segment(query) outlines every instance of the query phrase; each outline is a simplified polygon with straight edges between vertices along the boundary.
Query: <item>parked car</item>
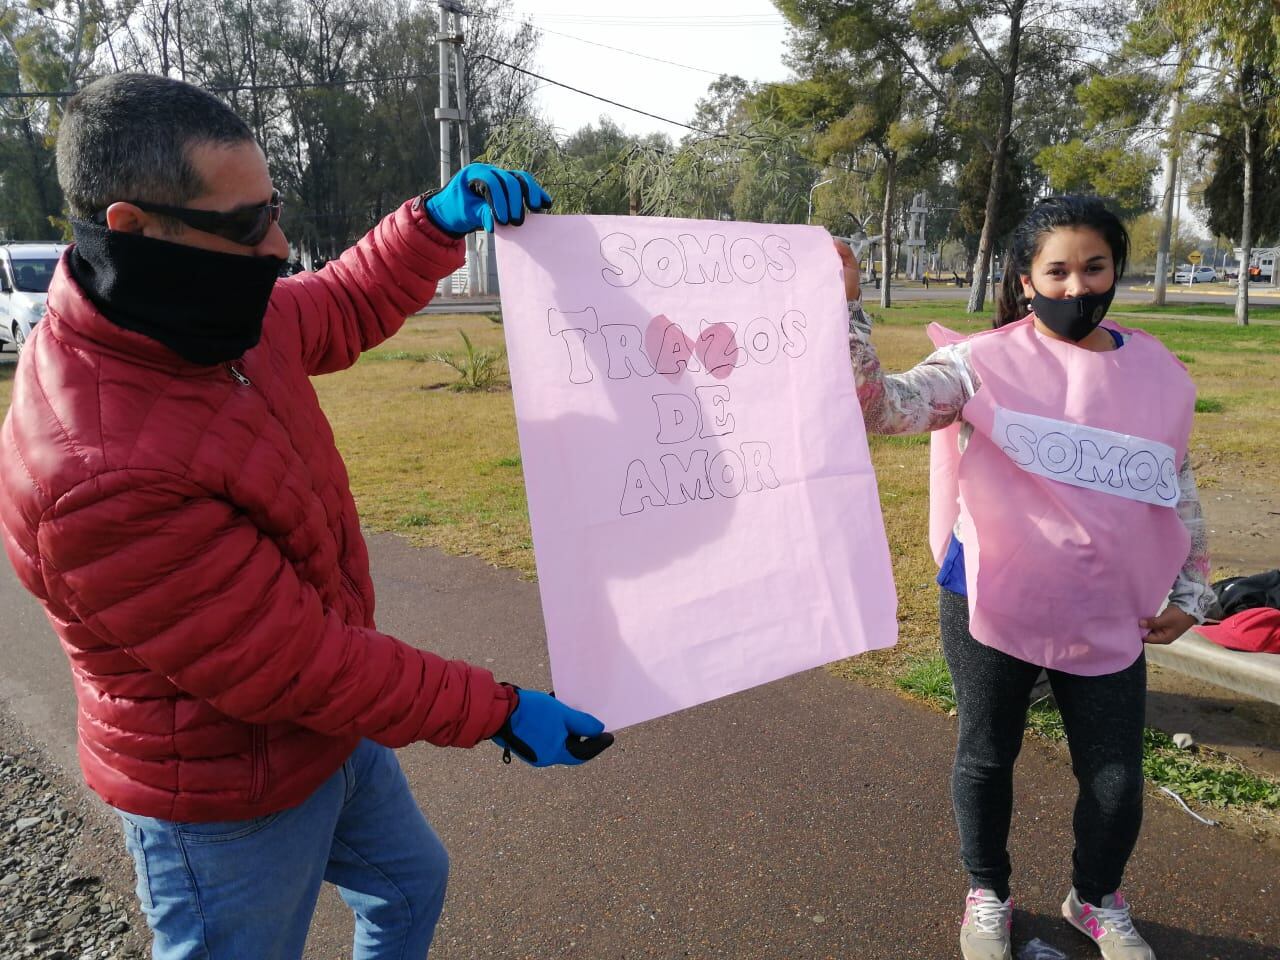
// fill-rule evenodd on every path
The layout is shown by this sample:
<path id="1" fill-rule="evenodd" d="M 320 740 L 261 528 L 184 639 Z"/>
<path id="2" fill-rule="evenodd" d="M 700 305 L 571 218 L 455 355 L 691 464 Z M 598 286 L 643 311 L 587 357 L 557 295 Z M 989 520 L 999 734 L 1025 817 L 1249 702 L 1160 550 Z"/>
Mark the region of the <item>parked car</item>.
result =
<path id="1" fill-rule="evenodd" d="M 1202 264 L 1193 267 L 1189 264 L 1184 264 L 1177 269 L 1174 276 L 1174 283 L 1187 283 L 1210 282 L 1216 281 L 1217 275 L 1213 267 Z"/>
<path id="2" fill-rule="evenodd" d="M 44 315 L 48 288 L 65 245 L 50 243 L 7 243 L 0 246 L 0 347 L 7 343 L 20 351 L 35 326 Z"/>

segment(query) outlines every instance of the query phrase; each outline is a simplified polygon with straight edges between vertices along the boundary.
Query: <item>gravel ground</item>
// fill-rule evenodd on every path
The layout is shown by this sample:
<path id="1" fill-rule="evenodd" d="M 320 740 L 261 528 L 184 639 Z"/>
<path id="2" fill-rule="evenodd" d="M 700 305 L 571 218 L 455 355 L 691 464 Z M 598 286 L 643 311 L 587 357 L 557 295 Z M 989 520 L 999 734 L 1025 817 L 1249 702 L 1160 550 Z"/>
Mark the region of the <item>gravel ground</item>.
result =
<path id="1" fill-rule="evenodd" d="M 9 717 L 0 717 L 0 957 L 10 960 L 29 957 L 44 960 L 143 960 L 147 955 L 147 935 L 130 889 L 131 865 L 109 811 L 87 797 L 83 789 L 52 770 L 48 757 L 28 742 Z"/>

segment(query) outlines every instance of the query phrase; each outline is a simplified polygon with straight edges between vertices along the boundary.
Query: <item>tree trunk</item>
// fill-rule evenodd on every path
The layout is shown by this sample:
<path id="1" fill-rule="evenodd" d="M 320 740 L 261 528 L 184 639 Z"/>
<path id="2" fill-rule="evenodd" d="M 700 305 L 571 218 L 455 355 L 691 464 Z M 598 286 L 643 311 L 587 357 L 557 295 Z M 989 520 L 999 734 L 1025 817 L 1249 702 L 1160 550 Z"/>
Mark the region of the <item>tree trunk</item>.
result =
<path id="1" fill-rule="evenodd" d="M 1163 306 L 1166 302 L 1166 290 L 1170 264 L 1170 254 L 1172 239 L 1172 224 L 1179 158 L 1176 143 L 1171 141 L 1167 150 L 1164 163 L 1162 209 L 1162 216 L 1156 260 L 1153 303 Z M 1171 125 L 1171 131 L 1177 125 L 1181 108 L 1181 91 L 1175 95 Z"/>
<path id="2" fill-rule="evenodd" d="M 1253 227 L 1252 220 L 1254 159 L 1253 127 L 1247 112 L 1244 127 L 1242 220 L 1241 229 L 1241 255 L 1235 311 L 1237 325 L 1248 326 L 1249 304 L 1249 273 L 1248 266 L 1251 258 L 1253 238 Z M 1275 278 L 1274 272 L 1278 267 L 1273 264 L 1273 283 Z"/>
<path id="3" fill-rule="evenodd" d="M 60 204 L 53 201 L 46 184 L 44 159 L 41 155 L 41 151 L 36 133 L 32 126 L 30 112 L 24 115 L 21 123 L 23 138 L 31 164 L 32 182 L 40 212 L 41 228 L 42 237 L 32 239 L 41 239 L 45 236 L 54 236 L 46 232 L 50 226 L 48 220 L 49 216 L 57 216 L 60 212 Z M 16 86 L 18 93 L 22 92 L 21 72 L 19 67 Z"/>
<path id="4" fill-rule="evenodd" d="M 1002 76 L 1001 110 L 993 154 L 991 174 L 985 207 L 983 228 L 980 236 L 977 260 L 973 273 L 973 282 L 966 310 L 971 313 L 981 312 L 984 307 L 994 236 L 995 222 L 1007 165 L 1008 147 L 1017 88 L 1021 32 L 1025 0 L 1016 0 L 1009 9 L 1010 19 L 1007 60 Z"/>
<path id="5" fill-rule="evenodd" d="M 81 67 L 81 58 L 83 54 L 85 33 L 88 28 L 88 19 L 89 15 L 85 8 L 85 4 L 81 2 L 78 6 L 74 38 L 71 53 L 68 61 L 66 89 L 76 91 Z M 66 102 L 59 98 L 50 101 L 51 116 L 60 118 Z M 103 25 L 100 20 L 95 26 L 102 27 Z"/>
<path id="6" fill-rule="evenodd" d="M 258 143 L 265 152 L 269 149 L 266 137 L 266 127 L 259 86 L 259 60 L 257 42 L 257 32 L 252 0 L 246 6 L 248 28 L 245 32 L 245 55 L 251 87 L 251 125 Z"/>
<path id="7" fill-rule="evenodd" d="M 893 253 L 893 235 L 892 212 L 894 208 L 894 195 L 896 183 L 896 154 L 890 154 L 887 158 L 884 203 L 882 213 L 882 268 L 880 306 L 888 309 L 891 305 L 891 260 L 895 259 Z"/>

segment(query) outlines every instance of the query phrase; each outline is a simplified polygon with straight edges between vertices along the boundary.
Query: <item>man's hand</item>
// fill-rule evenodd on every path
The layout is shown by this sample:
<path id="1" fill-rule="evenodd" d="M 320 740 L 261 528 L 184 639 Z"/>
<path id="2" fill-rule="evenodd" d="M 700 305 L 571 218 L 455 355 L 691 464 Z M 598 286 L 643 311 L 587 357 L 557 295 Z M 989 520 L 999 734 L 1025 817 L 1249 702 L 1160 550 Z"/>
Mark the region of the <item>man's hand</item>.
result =
<path id="1" fill-rule="evenodd" d="M 1155 617 L 1141 619 L 1139 623 L 1141 628 L 1148 631 L 1143 638 L 1144 643 L 1165 645 L 1174 641 L 1198 622 L 1195 618 L 1175 606 L 1171 605 Z"/>
<path id="2" fill-rule="evenodd" d="M 577 765 L 592 759 L 613 743 L 614 735 L 604 732 L 604 724 L 590 714 L 572 709 L 548 694 L 515 688 L 518 699 L 517 704 L 504 725 L 492 739 L 496 744 L 534 766 L 541 767 L 559 764 Z"/>
<path id="3" fill-rule="evenodd" d="M 496 223 L 518 225 L 524 222 L 525 210 L 540 211 L 550 208 L 552 200 L 532 175 L 524 171 L 510 171 L 482 163 L 472 163 L 463 168 L 446 186 L 425 201 L 426 212 L 434 224 L 456 238 L 480 229 L 492 232 Z"/>
<path id="4" fill-rule="evenodd" d="M 846 242 L 833 238 L 833 242 L 839 254 L 843 268 L 843 274 L 846 297 L 846 301 L 861 300 L 859 263 L 852 250 Z"/>

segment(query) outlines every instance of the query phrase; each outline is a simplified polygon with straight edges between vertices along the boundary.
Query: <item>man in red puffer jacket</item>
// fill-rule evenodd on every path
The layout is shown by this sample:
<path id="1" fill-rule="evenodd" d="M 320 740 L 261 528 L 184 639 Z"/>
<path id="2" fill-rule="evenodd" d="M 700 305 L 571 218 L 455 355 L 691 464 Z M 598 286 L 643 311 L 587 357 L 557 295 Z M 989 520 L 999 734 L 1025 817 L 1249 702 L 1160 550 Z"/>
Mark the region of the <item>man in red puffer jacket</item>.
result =
<path id="1" fill-rule="evenodd" d="M 543 695 L 496 682 L 487 670 L 418 650 L 376 630 L 367 554 L 345 469 L 308 377 L 344 369 L 395 331 L 463 261 L 462 234 L 494 222 L 515 223 L 551 202 L 531 176 L 473 164 L 441 192 L 405 203 L 326 269 L 275 282 L 288 249 L 264 156 L 245 124 L 223 103 L 195 87 L 162 77 L 117 74 L 91 84 L 69 102 L 59 133 L 58 168 L 76 236 L 51 285 L 46 316 L 25 346 L 0 440 L 0 513 L 7 552 L 23 584 L 39 599 L 70 661 L 79 705 L 79 750 L 86 783 L 120 813 L 158 960 L 300 958 L 320 884 L 332 880 L 357 914 L 356 958 L 425 957 L 443 900 L 448 858 L 410 793 L 391 749 L 418 741 L 468 748 L 489 737 L 535 765 L 583 762 L 609 745 L 600 723 Z"/>

